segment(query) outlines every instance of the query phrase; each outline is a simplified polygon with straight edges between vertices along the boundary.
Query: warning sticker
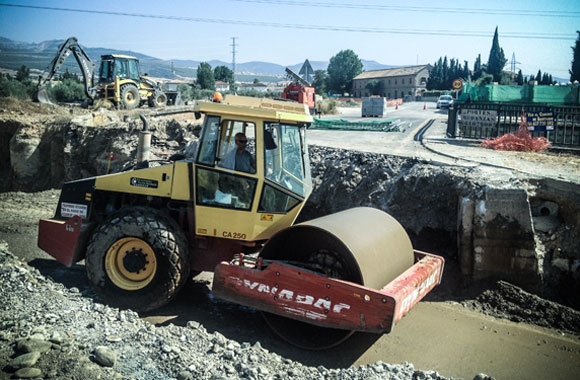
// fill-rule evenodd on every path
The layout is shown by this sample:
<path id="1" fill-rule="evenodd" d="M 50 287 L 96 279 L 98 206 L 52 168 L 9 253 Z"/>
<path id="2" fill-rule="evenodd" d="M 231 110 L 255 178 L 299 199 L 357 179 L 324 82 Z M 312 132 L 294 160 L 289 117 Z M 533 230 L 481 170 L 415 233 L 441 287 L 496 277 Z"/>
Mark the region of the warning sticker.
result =
<path id="1" fill-rule="evenodd" d="M 88 217 L 87 216 L 88 205 L 62 202 L 61 206 L 61 217 L 70 218 L 74 216 L 78 215 L 84 218 Z"/>
<path id="2" fill-rule="evenodd" d="M 147 179 L 134 177 L 131 177 L 130 182 L 131 185 L 134 186 L 148 188 L 158 188 L 158 181 L 156 180 Z"/>

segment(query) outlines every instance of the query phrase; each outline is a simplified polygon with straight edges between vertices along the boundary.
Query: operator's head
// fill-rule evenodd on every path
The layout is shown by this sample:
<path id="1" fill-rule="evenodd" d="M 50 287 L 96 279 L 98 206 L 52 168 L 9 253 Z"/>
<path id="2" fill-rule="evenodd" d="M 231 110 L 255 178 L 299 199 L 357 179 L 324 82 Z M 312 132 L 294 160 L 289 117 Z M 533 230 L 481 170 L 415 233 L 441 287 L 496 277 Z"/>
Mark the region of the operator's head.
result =
<path id="1" fill-rule="evenodd" d="M 247 139 L 245 134 L 241 132 L 240 132 L 235 135 L 235 143 L 239 151 L 240 150 L 245 150 L 247 143 Z"/>

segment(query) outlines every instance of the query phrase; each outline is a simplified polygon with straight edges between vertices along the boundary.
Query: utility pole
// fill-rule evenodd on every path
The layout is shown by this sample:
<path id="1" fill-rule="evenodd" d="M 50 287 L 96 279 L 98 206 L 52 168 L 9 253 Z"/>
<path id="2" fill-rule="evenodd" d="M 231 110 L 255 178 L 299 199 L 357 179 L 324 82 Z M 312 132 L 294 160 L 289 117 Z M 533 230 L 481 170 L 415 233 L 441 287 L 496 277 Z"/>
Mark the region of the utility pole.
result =
<path id="1" fill-rule="evenodd" d="M 510 62 L 511 66 L 511 72 L 515 74 L 516 74 L 515 72 L 516 68 L 516 64 L 520 64 L 521 62 L 516 61 L 515 55 L 515 51 L 513 54 L 512 52 L 512 58 Z"/>
<path id="2" fill-rule="evenodd" d="M 236 62 L 235 58 L 236 54 L 236 37 L 231 37 L 232 39 L 232 64 L 233 78 L 232 89 L 235 94 L 236 92 L 235 76 L 236 68 Z"/>

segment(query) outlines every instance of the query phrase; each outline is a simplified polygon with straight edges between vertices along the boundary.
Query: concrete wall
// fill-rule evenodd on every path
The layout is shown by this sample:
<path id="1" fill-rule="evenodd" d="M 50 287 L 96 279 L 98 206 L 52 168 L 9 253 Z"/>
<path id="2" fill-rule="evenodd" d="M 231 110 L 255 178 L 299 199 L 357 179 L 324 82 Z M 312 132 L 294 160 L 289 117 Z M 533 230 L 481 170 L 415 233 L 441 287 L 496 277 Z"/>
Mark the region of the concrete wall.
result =
<path id="1" fill-rule="evenodd" d="M 485 188 L 484 193 L 479 197 L 464 197 L 460 199 L 458 238 L 460 262 L 462 273 L 475 279 L 479 279 L 492 276 L 511 280 L 518 284 L 535 291 L 541 291 L 543 260 L 542 246 L 536 243 L 530 206 L 527 192 L 523 189 L 503 189 Z"/>

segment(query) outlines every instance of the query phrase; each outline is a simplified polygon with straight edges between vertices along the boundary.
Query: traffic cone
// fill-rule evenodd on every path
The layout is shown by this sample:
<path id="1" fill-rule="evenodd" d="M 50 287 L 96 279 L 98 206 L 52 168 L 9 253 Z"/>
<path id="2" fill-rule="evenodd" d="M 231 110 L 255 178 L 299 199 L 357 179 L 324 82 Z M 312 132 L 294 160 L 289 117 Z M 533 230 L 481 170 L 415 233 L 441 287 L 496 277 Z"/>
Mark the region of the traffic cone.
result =
<path id="1" fill-rule="evenodd" d="M 426 102 L 424 105 L 424 110 L 428 109 L 426 107 Z"/>

